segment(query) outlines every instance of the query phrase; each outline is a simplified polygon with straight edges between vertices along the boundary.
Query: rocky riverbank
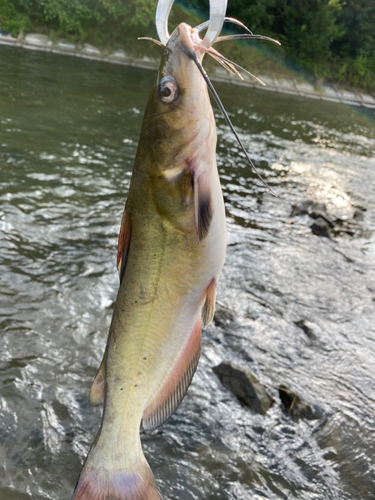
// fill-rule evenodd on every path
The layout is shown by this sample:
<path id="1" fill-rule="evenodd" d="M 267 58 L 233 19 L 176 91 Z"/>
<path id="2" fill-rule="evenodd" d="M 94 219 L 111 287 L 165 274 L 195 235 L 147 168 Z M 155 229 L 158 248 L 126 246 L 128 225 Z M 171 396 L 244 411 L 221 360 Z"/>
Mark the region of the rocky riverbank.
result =
<path id="1" fill-rule="evenodd" d="M 221 68 L 217 68 L 211 79 L 215 81 L 228 82 L 249 87 L 257 87 L 261 89 L 315 99 L 341 103 L 375 109 L 375 97 L 369 94 L 350 91 L 337 87 L 322 85 L 316 86 L 293 79 L 278 78 L 277 76 L 260 75 L 261 80 L 267 85 L 263 87 L 245 75 L 243 81 L 233 77 Z M 9 35 L 0 35 L 0 45 L 47 52 L 95 60 L 104 62 L 138 67 L 148 69 L 155 69 L 158 65 L 158 60 L 145 56 L 138 58 L 133 57 L 121 49 L 111 53 L 103 52 L 96 47 L 89 44 L 84 44 L 80 46 L 64 41 L 53 42 L 46 35 L 38 34 L 30 34 L 16 38 Z"/>

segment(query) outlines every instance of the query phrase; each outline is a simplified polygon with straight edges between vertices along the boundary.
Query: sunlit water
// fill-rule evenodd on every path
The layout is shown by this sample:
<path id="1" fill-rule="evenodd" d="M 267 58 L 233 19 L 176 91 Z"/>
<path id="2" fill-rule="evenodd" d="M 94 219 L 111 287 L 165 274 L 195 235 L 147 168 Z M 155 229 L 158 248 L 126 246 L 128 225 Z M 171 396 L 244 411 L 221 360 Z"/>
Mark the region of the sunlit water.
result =
<path id="1" fill-rule="evenodd" d="M 375 499 L 375 156 L 374 115 L 340 105 L 218 84 L 218 91 L 240 135 L 261 173 L 279 196 L 273 197 L 252 173 L 223 119 L 217 114 L 219 142 L 218 162 L 227 210 L 228 238 L 227 257 L 218 290 L 217 317 L 204 333 L 202 359 L 187 396 L 173 418 L 156 435 L 143 435 L 143 446 L 165 500 Z M 0 499 L 9 500 L 70 499 L 81 466 L 100 423 L 101 409 L 88 406 L 87 393 L 102 357 L 118 285 L 115 261 L 119 224 L 127 192 L 144 108 L 155 75 L 151 72 L 0 47 L 0 437 Z M 264 417 L 245 407 L 222 384 L 211 369 L 225 359 L 253 371 L 276 401 Z M 291 388 L 309 404 L 320 408 L 322 418 L 294 420 L 283 411 L 277 389 L 281 383 Z M 336 223 L 330 239 L 312 233 L 313 218 L 292 208 L 304 201 L 326 203 L 326 215 Z"/>

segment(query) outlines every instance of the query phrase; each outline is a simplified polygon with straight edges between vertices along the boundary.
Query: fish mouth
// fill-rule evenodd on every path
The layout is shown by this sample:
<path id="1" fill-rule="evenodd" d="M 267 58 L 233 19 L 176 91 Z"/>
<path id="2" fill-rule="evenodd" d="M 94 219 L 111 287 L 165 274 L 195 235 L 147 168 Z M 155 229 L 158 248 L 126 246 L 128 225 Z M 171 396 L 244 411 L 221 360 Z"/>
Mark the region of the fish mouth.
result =
<path id="1" fill-rule="evenodd" d="M 201 39 L 197 30 L 191 27 L 185 23 L 181 23 L 177 29 L 178 37 L 183 53 L 195 62 L 197 60 L 201 62 L 201 60 L 204 54 L 201 49 L 203 43 Z"/>

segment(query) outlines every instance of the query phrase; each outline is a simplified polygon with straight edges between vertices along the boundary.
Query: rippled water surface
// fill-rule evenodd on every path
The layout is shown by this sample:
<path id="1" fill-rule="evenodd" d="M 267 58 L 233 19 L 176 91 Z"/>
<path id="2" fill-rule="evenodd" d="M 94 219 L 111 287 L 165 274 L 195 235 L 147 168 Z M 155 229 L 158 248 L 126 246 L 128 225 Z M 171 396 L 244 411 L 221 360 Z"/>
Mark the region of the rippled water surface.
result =
<path id="1" fill-rule="evenodd" d="M 219 286 L 216 321 L 204 332 L 201 361 L 185 401 L 159 434 L 143 435 L 144 450 L 166 500 L 332 499 L 375 499 L 375 155 L 374 115 L 359 109 L 262 91 L 217 84 L 218 91 L 257 167 L 278 195 L 275 199 L 251 172 L 223 119 L 217 114 L 219 142 L 218 161 L 227 212 L 228 238 L 227 258 Z M 88 406 L 87 393 L 102 357 L 118 285 L 115 262 L 119 224 L 127 192 L 144 108 L 155 75 L 151 72 L 0 47 L 0 499 L 6 500 L 70 499 L 81 466 L 100 423 L 101 409 Z M 251 370 L 276 401 L 264 416 L 244 407 L 211 370 L 223 360 Z M 293 418 L 283 408 L 277 390 L 283 383 L 319 412 L 317 419 Z M 318 220 L 330 237 L 315 234 L 311 227 L 317 220 L 313 210 L 324 213 Z"/>

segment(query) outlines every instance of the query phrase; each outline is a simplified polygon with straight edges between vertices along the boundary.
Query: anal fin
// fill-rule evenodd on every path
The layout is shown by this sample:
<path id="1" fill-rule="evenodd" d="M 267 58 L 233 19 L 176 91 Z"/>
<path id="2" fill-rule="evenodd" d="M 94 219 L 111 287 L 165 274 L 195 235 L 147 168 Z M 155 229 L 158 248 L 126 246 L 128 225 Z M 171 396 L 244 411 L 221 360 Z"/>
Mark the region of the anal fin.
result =
<path id="1" fill-rule="evenodd" d="M 106 353 L 105 353 L 102 361 L 94 380 L 90 390 L 89 397 L 89 404 L 92 406 L 99 406 L 104 403 L 105 395 L 105 371 L 106 357 Z"/>
<path id="2" fill-rule="evenodd" d="M 193 187 L 194 185 L 194 204 L 195 212 L 196 230 L 199 242 L 200 241 L 205 238 L 208 233 L 213 214 L 213 210 L 210 186 L 206 176 L 203 174 L 199 176 L 192 174 L 194 178 Z"/>
<path id="3" fill-rule="evenodd" d="M 143 418 L 142 422 L 144 430 L 152 430 L 158 427 L 168 420 L 172 414 L 176 411 L 187 391 L 197 367 L 200 355 L 201 343 L 201 318 L 199 318 L 196 323 L 182 351 L 179 355 L 163 382 L 156 393 L 149 402 L 143 414 Z"/>
<path id="4" fill-rule="evenodd" d="M 212 321 L 214 316 L 215 310 L 216 292 L 217 284 L 215 278 L 213 278 L 210 283 L 206 290 L 206 295 L 205 302 L 202 308 L 201 314 L 202 320 L 202 328 L 205 329 Z"/>
<path id="5" fill-rule="evenodd" d="M 117 267 L 119 274 L 120 280 L 120 284 L 124 275 L 130 242 L 131 230 L 129 210 L 127 201 L 126 203 L 122 218 L 118 243 L 117 263 Z"/>

